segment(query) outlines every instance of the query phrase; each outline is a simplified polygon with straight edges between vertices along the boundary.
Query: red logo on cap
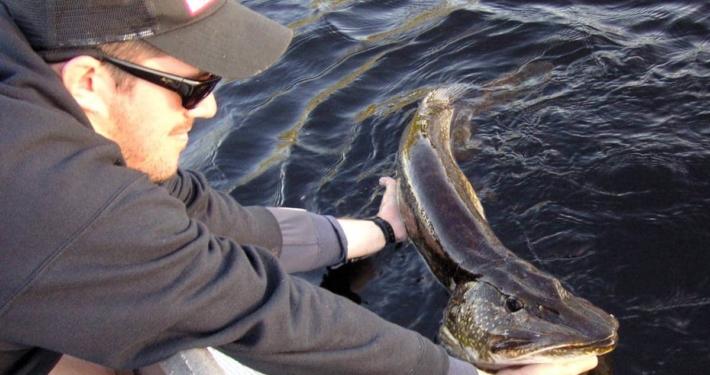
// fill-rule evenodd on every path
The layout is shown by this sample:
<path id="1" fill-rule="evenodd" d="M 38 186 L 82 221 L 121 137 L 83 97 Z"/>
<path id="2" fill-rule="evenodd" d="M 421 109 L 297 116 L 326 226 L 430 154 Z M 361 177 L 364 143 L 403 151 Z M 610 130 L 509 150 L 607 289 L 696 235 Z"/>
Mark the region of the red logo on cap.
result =
<path id="1" fill-rule="evenodd" d="M 191 16 L 195 15 L 205 8 L 211 3 L 215 2 L 215 0 L 185 0 L 187 6 Z"/>

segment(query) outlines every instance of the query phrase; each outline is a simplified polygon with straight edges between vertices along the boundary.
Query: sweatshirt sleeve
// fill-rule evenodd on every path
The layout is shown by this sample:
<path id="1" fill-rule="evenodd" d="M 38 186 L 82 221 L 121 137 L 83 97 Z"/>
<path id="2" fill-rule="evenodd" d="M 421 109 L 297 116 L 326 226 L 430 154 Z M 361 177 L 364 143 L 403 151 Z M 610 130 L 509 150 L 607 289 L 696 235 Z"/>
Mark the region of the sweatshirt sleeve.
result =
<path id="1" fill-rule="evenodd" d="M 304 272 L 323 267 L 342 265 L 346 261 L 347 251 L 347 239 L 338 221 L 332 216 L 313 214 L 302 209 L 266 207 L 277 220 L 281 229 L 283 245 L 279 260 L 286 272 Z"/>
<path id="2" fill-rule="evenodd" d="M 287 274 L 269 252 L 257 247 L 239 245 L 230 238 L 214 235 L 205 224 L 189 217 L 182 202 L 166 194 L 165 190 L 146 181 L 139 180 L 122 190 L 91 222 L 60 249 L 4 312 L 4 337 L 16 342 L 30 342 L 37 346 L 72 355 L 115 368 L 135 368 L 159 361 L 178 351 L 194 347 L 219 346 L 240 361 L 265 373 L 315 374 L 447 374 L 449 361 L 443 350 L 418 334 L 383 320 L 373 313 L 338 296 Z"/>
<path id="3" fill-rule="evenodd" d="M 282 247 L 282 235 L 279 224 L 272 214 L 265 208 L 256 206 L 246 207 L 240 205 L 229 195 L 211 188 L 206 179 L 202 174 L 192 171 L 180 169 L 175 177 L 162 184 L 172 196 L 182 201 L 186 208 L 186 212 L 189 217 L 205 224 L 213 234 L 230 238 L 241 244 L 252 244 L 267 249 L 277 256 L 281 255 Z"/>
<path id="4" fill-rule="evenodd" d="M 449 369 L 447 375 L 477 375 L 479 374 L 476 368 L 471 364 L 450 356 L 449 357 Z"/>
<path id="5" fill-rule="evenodd" d="M 341 264 L 346 260 L 347 250 L 347 240 L 340 225 L 334 217 L 312 213 L 302 209 L 267 207 L 242 207 L 230 196 L 211 188 L 202 174 L 187 170 L 180 170 L 176 176 L 162 185 L 170 194 L 186 204 L 188 216 L 205 224 L 213 233 L 228 237 L 241 244 L 248 244 L 263 247 L 273 252 L 279 259 L 283 268 L 289 273 L 309 271 L 319 268 Z"/>

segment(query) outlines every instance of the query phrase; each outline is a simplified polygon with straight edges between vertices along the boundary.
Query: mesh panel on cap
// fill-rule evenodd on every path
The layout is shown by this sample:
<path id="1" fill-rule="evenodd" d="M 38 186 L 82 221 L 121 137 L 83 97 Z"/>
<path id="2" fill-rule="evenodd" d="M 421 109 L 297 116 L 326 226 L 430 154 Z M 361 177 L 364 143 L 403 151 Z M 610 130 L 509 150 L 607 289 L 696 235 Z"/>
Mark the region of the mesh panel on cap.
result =
<path id="1" fill-rule="evenodd" d="M 55 33 L 54 47 L 61 47 L 96 45 L 102 43 L 120 41 L 153 35 L 156 21 L 143 0 L 90 0 L 86 1 L 66 0 L 58 0 L 50 3 L 49 14 L 54 16 L 50 21 L 54 27 Z"/>
<path id="2" fill-rule="evenodd" d="M 41 1 L 21 0 L 6 0 L 5 2 L 11 15 L 21 29 L 23 33 L 33 46 L 44 46 L 48 45 L 47 37 L 48 26 L 46 21 L 47 17 L 47 8 L 45 2 Z"/>

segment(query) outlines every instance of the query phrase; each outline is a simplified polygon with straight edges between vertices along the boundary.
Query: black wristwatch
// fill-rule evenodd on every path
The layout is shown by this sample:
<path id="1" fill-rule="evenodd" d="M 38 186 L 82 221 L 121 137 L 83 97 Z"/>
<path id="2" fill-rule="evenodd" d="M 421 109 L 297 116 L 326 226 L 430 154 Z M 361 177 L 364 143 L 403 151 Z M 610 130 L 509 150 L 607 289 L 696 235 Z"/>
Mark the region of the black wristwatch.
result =
<path id="1" fill-rule="evenodd" d="M 388 222 L 381 218 L 376 216 L 368 219 L 373 222 L 380 228 L 383 233 L 386 243 L 386 245 L 395 244 L 397 243 L 393 228 Z"/>

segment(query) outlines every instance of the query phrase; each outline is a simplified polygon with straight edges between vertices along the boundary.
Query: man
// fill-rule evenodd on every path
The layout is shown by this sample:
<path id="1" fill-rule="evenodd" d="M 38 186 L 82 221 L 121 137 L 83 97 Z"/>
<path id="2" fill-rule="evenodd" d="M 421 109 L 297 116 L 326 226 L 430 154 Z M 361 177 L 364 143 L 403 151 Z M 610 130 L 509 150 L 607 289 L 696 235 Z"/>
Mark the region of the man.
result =
<path id="1" fill-rule="evenodd" d="M 202 175 L 178 169 L 177 161 L 195 119 L 213 117 L 217 107 L 212 91 L 221 77 L 228 79 L 246 78 L 260 72 L 276 61 L 290 43 L 291 31 L 233 2 L 225 0 L 2 0 L 0 11 L 0 207 L 3 213 L 0 223 L 0 373 L 47 373 L 64 353 L 111 368 L 131 369 L 149 365 L 188 348 L 215 346 L 246 364 L 268 374 L 475 374 L 474 367 L 448 357 L 442 349 L 416 333 L 388 323 L 363 308 L 286 273 L 330 265 L 377 252 L 388 243 L 407 239 L 394 202 L 394 180 L 382 179 L 386 188 L 377 220 L 342 220 L 298 210 L 238 206 L 230 197 L 210 189 Z M 576 374 L 597 364 L 594 357 L 566 363 L 504 370 L 500 374 Z"/>

